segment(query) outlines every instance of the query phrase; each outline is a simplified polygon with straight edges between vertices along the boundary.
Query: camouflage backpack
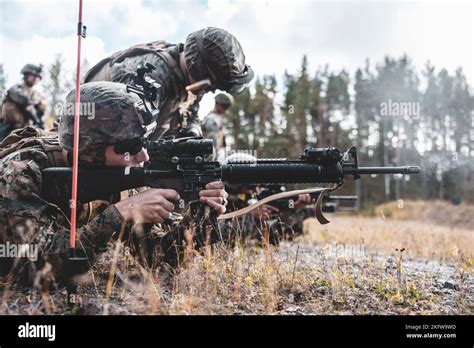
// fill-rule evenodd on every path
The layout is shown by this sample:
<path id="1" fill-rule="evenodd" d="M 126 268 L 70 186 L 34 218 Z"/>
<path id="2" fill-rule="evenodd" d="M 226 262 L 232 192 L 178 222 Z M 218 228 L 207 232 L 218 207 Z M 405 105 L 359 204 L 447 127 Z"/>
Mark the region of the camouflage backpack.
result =
<path id="1" fill-rule="evenodd" d="M 62 149 L 59 143 L 58 136 L 55 131 L 48 131 L 33 127 L 34 126 L 28 126 L 23 128 L 15 130 L 6 137 L 0 144 L 0 161 L 9 160 L 11 154 L 18 152 L 17 155 L 19 156 L 18 160 L 23 160 L 22 153 L 25 153 L 29 149 L 35 147 L 45 153 L 47 157 L 48 166 L 67 166 L 66 162 L 62 154 Z"/>

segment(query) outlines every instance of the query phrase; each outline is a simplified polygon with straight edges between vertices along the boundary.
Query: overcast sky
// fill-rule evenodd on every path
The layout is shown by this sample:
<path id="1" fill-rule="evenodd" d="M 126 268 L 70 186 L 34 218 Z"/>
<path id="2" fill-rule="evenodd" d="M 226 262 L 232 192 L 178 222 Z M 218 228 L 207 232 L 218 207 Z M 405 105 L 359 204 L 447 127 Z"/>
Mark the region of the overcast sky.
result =
<path id="1" fill-rule="evenodd" d="M 310 72 L 315 70 L 318 66 L 328 64 L 333 69 L 347 68 L 353 74 L 356 68 L 363 66 L 367 57 L 373 62 L 381 61 L 385 55 L 399 56 L 406 52 L 411 57 L 419 72 L 429 59 L 437 68 L 445 67 L 452 72 L 459 66 L 463 68 L 472 86 L 474 81 L 474 6 L 472 1 L 432 3 L 424 2 L 380 2 L 356 1 L 334 2 L 299 1 L 255 1 L 210 0 L 180 1 L 158 0 L 130 0 L 100 1 L 84 0 L 84 22 L 87 26 L 87 39 L 83 41 L 83 55 L 92 65 L 109 54 L 135 44 L 161 39 L 171 42 L 183 42 L 189 32 L 208 26 L 221 27 L 233 33 L 241 43 L 248 61 L 258 75 L 275 74 L 280 77 L 286 68 L 291 72 L 297 72 L 303 53 L 308 55 Z M 20 78 L 19 71 L 25 63 L 37 63 L 50 64 L 56 53 L 62 53 L 66 61 L 66 67 L 72 71 L 75 66 L 77 40 L 75 35 L 78 7 L 76 0 L 46 0 L 22 1 L 0 0 L 0 60 L 3 64 L 10 85 Z M 209 97 L 205 104 L 210 107 Z M 204 106 L 201 111 L 208 112 Z"/>

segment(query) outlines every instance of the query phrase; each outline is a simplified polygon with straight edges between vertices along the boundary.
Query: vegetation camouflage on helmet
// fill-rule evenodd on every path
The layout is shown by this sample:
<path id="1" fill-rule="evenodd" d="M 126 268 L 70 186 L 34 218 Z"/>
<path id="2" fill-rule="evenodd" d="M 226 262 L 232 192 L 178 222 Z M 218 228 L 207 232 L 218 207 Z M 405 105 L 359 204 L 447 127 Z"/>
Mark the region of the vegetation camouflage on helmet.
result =
<path id="1" fill-rule="evenodd" d="M 133 104 L 140 100 L 138 96 L 126 91 L 126 85 L 118 83 L 101 81 L 83 84 L 80 88 L 80 116 L 79 158 L 88 164 L 101 165 L 105 164 L 105 148 L 118 141 L 142 137 L 145 133 Z M 71 152 L 73 147 L 74 108 L 75 90 L 72 90 L 66 98 L 66 102 L 62 109 L 59 127 L 59 140 L 61 147 Z"/>
<path id="2" fill-rule="evenodd" d="M 241 46 L 238 40 L 230 33 L 222 29 L 210 27 L 191 33 L 187 38 L 184 47 L 185 62 L 190 73 L 195 81 L 199 81 L 210 77 L 214 87 L 228 92 L 235 95 L 231 90 L 234 85 L 238 85 L 245 86 L 253 77 L 253 72 L 248 65 L 245 64 L 245 57 Z"/>

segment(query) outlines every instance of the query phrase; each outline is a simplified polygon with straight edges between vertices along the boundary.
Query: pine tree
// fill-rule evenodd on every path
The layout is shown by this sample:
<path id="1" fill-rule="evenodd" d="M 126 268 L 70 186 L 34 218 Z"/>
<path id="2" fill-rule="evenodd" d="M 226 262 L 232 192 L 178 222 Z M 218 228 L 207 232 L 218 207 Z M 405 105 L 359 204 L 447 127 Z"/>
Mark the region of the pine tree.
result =
<path id="1" fill-rule="evenodd" d="M 6 92 L 6 77 L 4 72 L 3 63 L 0 63 L 0 105 L 1 105 L 3 98 Z"/>
<path id="2" fill-rule="evenodd" d="M 71 85 L 69 82 L 64 79 L 65 72 L 64 71 L 64 59 L 60 53 L 55 56 L 55 59 L 48 69 L 47 79 L 45 83 L 45 89 L 49 97 L 49 111 L 48 116 L 46 122 L 50 129 L 53 125 L 53 124 L 58 118 L 61 108 L 61 104 L 65 97 L 65 93 L 70 89 Z"/>

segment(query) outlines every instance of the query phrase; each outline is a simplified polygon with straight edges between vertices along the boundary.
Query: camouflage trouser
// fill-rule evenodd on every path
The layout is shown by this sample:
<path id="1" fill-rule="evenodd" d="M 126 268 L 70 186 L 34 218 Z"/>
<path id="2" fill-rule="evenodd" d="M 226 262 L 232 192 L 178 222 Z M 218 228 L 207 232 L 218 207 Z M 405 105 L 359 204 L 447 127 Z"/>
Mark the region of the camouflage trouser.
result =
<path id="1" fill-rule="evenodd" d="M 159 224 L 146 224 L 135 227 L 130 235 L 124 237 L 128 239 L 132 255 L 137 257 L 140 263 L 147 268 L 151 269 L 155 269 L 165 263 L 174 268 L 183 263 L 184 256 L 186 248 L 197 249 L 202 245 L 197 242 L 191 216 L 187 213 L 184 217 L 179 214 L 173 214 L 171 219 L 165 223 Z M 214 235 L 210 240 L 211 244 L 217 241 Z"/>
<path id="2" fill-rule="evenodd" d="M 0 199 L 0 246 L 4 249 L 14 247 L 18 251 L 22 248 L 32 251 L 28 253 L 18 253 L 0 258 L 0 276 L 19 284 L 27 286 L 35 285 L 39 286 L 64 284 L 74 275 L 86 273 L 106 248 L 109 241 L 118 237 L 116 231 L 120 231 L 120 215 L 116 209 L 108 206 L 108 202 L 98 201 L 91 203 L 89 211 L 79 209 L 77 218 L 78 226 L 76 245 L 76 256 L 86 258 L 79 262 L 70 262 L 69 245 L 69 233 L 67 217 L 59 213 L 59 208 L 51 206 L 34 209 L 30 207 L 26 207 L 21 203 Z M 102 211 L 99 215 L 88 224 L 81 227 L 83 221 L 87 220 L 87 216 L 91 210 Z"/>

